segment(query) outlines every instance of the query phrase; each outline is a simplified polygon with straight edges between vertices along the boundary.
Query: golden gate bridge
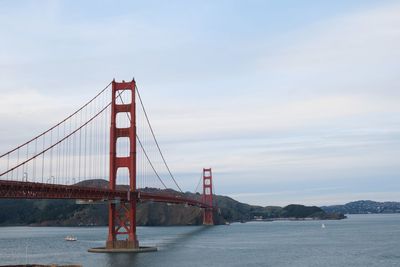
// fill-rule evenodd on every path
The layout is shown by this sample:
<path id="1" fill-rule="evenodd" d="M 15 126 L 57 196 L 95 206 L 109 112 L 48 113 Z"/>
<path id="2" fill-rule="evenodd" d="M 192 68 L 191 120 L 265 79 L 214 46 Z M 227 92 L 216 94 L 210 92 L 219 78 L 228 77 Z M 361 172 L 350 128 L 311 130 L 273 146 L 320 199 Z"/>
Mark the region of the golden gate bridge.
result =
<path id="1" fill-rule="evenodd" d="M 212 172 L 211 168 L 204 168 L 197 187 L 202 183 L 203 187 L 201 196 L 196 198 L 185 197 L 166 161 L 156 137 L 134 78 L 131 82 L 111 82 L 95 96 L 69 116 L 47 130 L 0 156 L 0 198 L 17 199 L 71 199 L 91 201 L 107 201 L 109 206 L 108 235 L 105 247 L 105 251 L 139 251 L 140 247 L 136 232 L 136 206 L 138 202 L 149 201 L 196 206 L 203 210 L 203 225 L 214 225 L 213 213 L 214 215 Z M 86 180 L 108 179 L 108 188 L 101 188 L 87 185 Z M 146 188 L 175 189 L 171 190 L 145 190 Z"/>

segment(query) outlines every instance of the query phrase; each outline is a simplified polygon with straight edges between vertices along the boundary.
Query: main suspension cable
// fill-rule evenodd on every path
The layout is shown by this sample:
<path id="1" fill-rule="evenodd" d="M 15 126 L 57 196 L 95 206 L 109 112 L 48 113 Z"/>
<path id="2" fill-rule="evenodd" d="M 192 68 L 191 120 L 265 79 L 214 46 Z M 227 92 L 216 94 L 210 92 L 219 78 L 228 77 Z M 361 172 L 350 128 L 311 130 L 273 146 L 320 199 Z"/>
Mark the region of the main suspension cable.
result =
<path id="1" fill-rule="evenodd" d="M 176 181 L 167 163 L 161 150 L 158 142 L 155 135 L 149 119 L 146 111 L 141 97 L 139 91 L 139 90 L 135 83 L 135 88 L 137 92 L 140 103 L 151 132 L 156 145 L 166 168 L 168 170 L 169 174 L 181 193 L 183 193 L 182 189 L 180 187 Z"/>
<path id="2" fill-rule="evenodd" d="M 194 193 L 196 193 L 198 189 L 203 178 L 203 176 L 201 173 L 200 178 L 194 191 Z"/>
<path id="3" fill-rule="evenodd" d="M 138 135 L 136 133 L 136 137 L 143 152 L 151 167 L 157 177 L 165 188 L 166 190 L 167 188 L 167 187 L 156 170 L 147 153 Z M 124 104 L 124 102 L 121 96 L 121 95 L 124 90 L 117 96 L 120 98 L 122 104 Z M 127 116 L 130 122 L 131 124 L 132 122 L 131 118 L 128 113 L 126 113 Z"/>
<path id="4" fill-rule="evenodd" d="M 106 91 L 109 86 L 110 86 L 112 82 L 111 82 L 94 97 L 85 104 L 84 105 L 69 116 L 60 122 L 49 129 L 38 135 L 30 140 L 15 148 L 1 155 L 0 154 L 0 158 L 1 158 L 17 150 L 26 145 L 39 138 L 43 136 L 57 127 L 68 120 L 86 107 L 91 103 L 99 96 L 105 91 Z"/>
<path id="5" fill-rule="evenodd" d="M 81 130 L 82 128 L 86 126 L 97 117 L 112 104 L 110 102 L 107 106 L 102 109 L 96 114 L 86 122 L 78 128 L 66 135 L 62 139 L 51 145 L 47 148 L 43 148 L 43 150 L 38 153 L 30 158 L 26 160 L 12 168 L 2 173 L 0 173 L 0 177 L 16 169 L 18 170 L 18 168 L 22 166 L 31 160 L 36 158 L 41 155 L 45 155 L 43 154 L 48 151 L 57 145 L 61 143 L 77 132 Z M 43 177 L 43 167 L 42 168 L 42 179 Z M 45 163 L 43 162 L 42 162 L 42 166 Z"/>

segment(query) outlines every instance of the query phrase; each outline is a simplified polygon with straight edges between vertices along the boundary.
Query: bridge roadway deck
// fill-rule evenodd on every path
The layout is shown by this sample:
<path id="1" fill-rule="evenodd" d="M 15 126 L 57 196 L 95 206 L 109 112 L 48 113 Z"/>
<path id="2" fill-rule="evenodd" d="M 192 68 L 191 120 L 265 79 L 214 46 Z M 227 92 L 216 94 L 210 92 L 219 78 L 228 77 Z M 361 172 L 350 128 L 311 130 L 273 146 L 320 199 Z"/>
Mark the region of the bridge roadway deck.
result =
<path id="1" fill-rule="evenodd" d="M 90 200 L 98 201 L 117 200 L 126 201 L 135 197 L 140 201 L 147 201 L 168 203 L 177 204 L 185 204 L 202 208 L 211 208 L 210 206 L 195 199 L 187 198 L 177 195 L 157 193 L 141 192 L 142 191 L 131 192 L 123 190 L 114 190 L 103 188 L 84 187 L 73 185 L 56 185 L 43 183 L 39 183 L 15 181 L 10 181 L 0 180 L 0 198 L 7 199 L 67 199 Z"/>

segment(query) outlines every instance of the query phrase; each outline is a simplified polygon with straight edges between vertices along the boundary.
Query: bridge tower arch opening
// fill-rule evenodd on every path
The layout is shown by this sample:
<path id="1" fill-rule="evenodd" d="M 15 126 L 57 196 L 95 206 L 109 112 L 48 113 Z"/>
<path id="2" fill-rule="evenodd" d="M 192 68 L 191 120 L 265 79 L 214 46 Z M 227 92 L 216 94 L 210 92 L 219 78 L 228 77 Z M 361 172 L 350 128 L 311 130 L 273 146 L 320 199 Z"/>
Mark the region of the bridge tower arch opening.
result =
<path id="1" fill-rule="evenodd" d="M 203 202 L 209 206 L 209 208 L 207 208 L 203 209 L 203 224 L 206 225 L 214 225 L 213 212 L 213 196 L 212 169 L 210 168 L 203 168 Z"/>
<path id="2" fill-rule="evenodd" d="M 106 249 L 124 249 L 139 248 L 139 244 L 136 233 L 136 205 L 137 201 L 136 190 L 136 111 L 135 92 L 136 84 L 134 80 L 127 82 L 123 81 L 120 83 L 113 81 L 112 86 L 111 118 L 110 135 L 110 174 L 109 189 L 116 190 L 117 174 L 119 168 L 128 168 L 129 189 L 127 201 L 111 201 L 109 204 L 109 229 L 108 238 L 106 244 Z M 129 138 L 129 151 L 128 155 L 118 156 L 117 149 L 117 140 L 120 138 Z M 127 126 L 129 127 L 118 128 L 117 121 L 117 117 L 122 113 L 127 113 L 130 122 Z M 131 100 L 130 103 L 121 103 L 121 92 L 129 91 Z M 122 236 L 126 239 L 117 239 Z"/>

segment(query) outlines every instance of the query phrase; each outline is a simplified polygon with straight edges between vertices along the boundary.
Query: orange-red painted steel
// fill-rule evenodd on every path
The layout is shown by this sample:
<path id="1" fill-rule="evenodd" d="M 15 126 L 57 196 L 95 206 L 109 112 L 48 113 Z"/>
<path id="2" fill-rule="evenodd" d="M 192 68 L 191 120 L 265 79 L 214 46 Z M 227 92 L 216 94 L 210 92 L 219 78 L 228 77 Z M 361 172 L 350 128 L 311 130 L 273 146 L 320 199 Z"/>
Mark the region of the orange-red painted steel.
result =
<path id="1" fill-rule="evenodd" d="M 135 91 L 136 85 L 135 81 L 118 83 L 113 80 L 112 85 L 111 115 L 110 138 L 110 179 L 109 188 L 115 191 L 117 180 L 117 173 L 119 168 L 127 168 L 129 172 L 129 188 L 130 192 L 136 192 L 136 114 Z M 137 199 L 134 197 L 118 204 L 114 203 L 109 203 L 109 232 L 106 244 L 107 248 L 120 248 L 121 244 L 127 248 L 137 248 L 139 245 L 136 234 L 136 205 Z M 117 139 L 122 137 L 129 138 L 129 157 L 117 157 Z M 127 128 L 117 128 L 117 114 L 125 111 L 130 119 L 130 126 Z M 117 104 L 117 99 L 123 91 L 131 91 L 131 103 L 123 104 Z M 128 236 L 127 242 L 118 240 L 118 235 L 125 235 L 126 233 Z"/>
<path id="2" fill-rule="evenodd" d="M 213 215 L 213 197 L 212 176 L 212 172 L 211 168 L 208 169 L 204 168 L 203 171 L 203 203 L 204 203 L 210 207 L 203 210 L 203 224 L 208 225 L 212 225 L 214 224 Z"/>
<path id="3" fill-rule="evenodd" d="M 128 192 L 121 190 L 114 190 L 97 188 L 77 186 L 73 185 L 69 186 L 63 185 L 55 185 L 42 183 L 38 183 L 14 181 L 8 181 L 0 180 L 0 198 L 17 199 L 71 199 L 94 200 L 101 200 L 124 199 L 128 199 Z M 134 191 L 133 195 L 138 195 Z"/>
<path id="4" fill-rule="evenodd" d="M 135 198 L 141 202 L 151 201 L 152 202 L 159 202 L 177 204 L 187 204 L 191 206 L 195 206 L 201 208 L 213 208 L 201 201 L 190 198 L 186 198 L 178 193 L 174 195 L 173 194 L 153 193 L 137 191 L 133 192 L 122 190 L 115 190 L 78 186 L 72 185 L 68 186 L 64 185 L 55 185 L 42 183 L 38 183 L 15 181 L 8 181 L 0 180 L 0 198 L 13 199 L 71 199 L 94 200 L 118 200 L 126 202 L 130 199 Z"/>

